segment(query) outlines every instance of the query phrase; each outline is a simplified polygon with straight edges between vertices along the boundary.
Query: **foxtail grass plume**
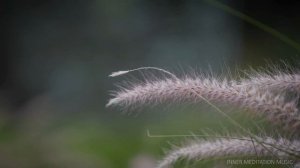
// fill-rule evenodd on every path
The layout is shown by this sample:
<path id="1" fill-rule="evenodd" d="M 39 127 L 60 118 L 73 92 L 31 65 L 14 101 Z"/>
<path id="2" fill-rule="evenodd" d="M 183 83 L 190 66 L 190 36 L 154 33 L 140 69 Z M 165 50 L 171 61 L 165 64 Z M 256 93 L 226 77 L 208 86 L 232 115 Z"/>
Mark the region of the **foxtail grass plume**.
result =
<path id="1" fill-rule="evenodd" d="M 267 90 L 263 91 L 254 85 L 239 84 L 238 82 L 225 79 L 221 81 L 211 77 L 211 78 L 200 77 L 192 78 L 188 77 L 181 79 L 177 78 L 171 78 L 155 81 L 151 81 L 149 80 L 141 84 L 134 84 L 130 87 L 121 89 L 113 94 L 114 98 L 111 99 L 106 106 L 119 106 L 125 108 L 132 108 L 132 109 L 143 106 L 151 106 L 166 103 L 196 103 L 203 102 L 203 98 L 209 101 L 216 103 L 228 105 L 232 105 L 237 107 L 246 109 L 255 113 L 255 115 L 264 116 L 273 123 L 282 124 L 284 128 L 292 130 L 299 129 L 300 127 L 300 116 L 298 112 L 297 104 L 297 100 L 286 100 L 284 93 L 272 93 L 271 90 Z"/>
<path id="2" fill-rule="evenodd" d="M 246 137 L 242 137 L 238 139 L 224 139 L 208 140 L 204 141 L 204 140 L 195 141 L 171 151 L 161 160 L 156 168 L 169 168 L 180 159 L 191 160 L 218 159 L 232 157 L 271 157 L 277 159 L 288 159 L 295 160 L 295 154 L 299 157 L 300 153 L 300 141 L 295 140 L 293 141 L 281 138 L 277 140 L 270 137 L 261 138 L 261 143 L 254 141 L 250 138 Z"/>
<path id="3" fill-rule="evenodd" d="M 162 79 L 157 78 L 154 80 L 148 79 L 144 82 L 140 83 L 134 83 L 130 86 L 121 87 L 111 95 L 114 97 L 108 101 L 106 107 L 117 106 L 127 109 L 132 109 L 144 106 L 152 106 L 165 103 L 197 103 L 201 102 L 222 104 L 234 106 L 239 108 L 246 109 L 256 115 L 265 117 L 270 123 L 279 125 L 289 132 L 293 134 L 299 135 L 300 123 L 300 116 L 298 106 L 298 98 L 300 94 L 300 74 L 294 73 L 278 73 L 274 74 L 258 73 L 247 78 L 242 78 L 235 80 L 230 80 L 225 78 L 222 80 L 211 77 L 204 77 L 202 74 L 195 77 L 188 77 L 180 78 L 168 71 L 154 67 L 143 67 L 132 70 L 114 72 L 109 76 L 114 77 L 124 75 L 130 72 L 150 69 L 160 71 L 170 76 Z M 197 141 L 171 151 L 159 164 L 156 168 L 170 168 L 177 161 L 183 158 L 190 160 L 198 160 L 239 156 L 274 156 L 278 158 L 291 159 L 295 162 L 295 167 L 300 161 L 300 141 L 296 140 L 290 140 L 287 138 L 258 137 L 246 131 L 249 137 L 243 137 L 239 139 L 232 139 L 220 138 L 215 140 Z M 290 95 L 291 92 L 295 94 Z"/>

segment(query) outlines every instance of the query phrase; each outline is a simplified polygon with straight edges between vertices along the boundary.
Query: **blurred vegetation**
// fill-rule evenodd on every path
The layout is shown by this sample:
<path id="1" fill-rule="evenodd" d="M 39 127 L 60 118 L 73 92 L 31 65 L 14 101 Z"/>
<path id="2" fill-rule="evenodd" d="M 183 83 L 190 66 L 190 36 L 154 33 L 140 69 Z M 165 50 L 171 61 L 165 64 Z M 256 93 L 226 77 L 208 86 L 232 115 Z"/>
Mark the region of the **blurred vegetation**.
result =
<path id="1" fill-rule="evenodd" d="M 145 66 L 161 67 L 180 74 L 188 73 L 187 69 L 191 68 L 198 72 L 207 72 L 212 71 L 217 74 L 226 74 L 226 70 L 247 69 L 249 65 L 255 68 L 269 66 L 269 62 L 279 63 L 281 59 L 292 65 L 298 66 L 299 50 L 248 22 L 204 1 L 192 1 L 170 0 L 163 1 L 137 0 L 122 1 L 118 0 L 98 0 L 78 1 L 64 0 L 60 1 L 50 0 L 41 1 L 35 0 L 5 0 L 0 8 L 1 39 L 0 84 L 0 167 L 16 168 L 49 167 L 60 167 L 141 168 L 134 165 L 140 160 L 149 164 L 163 156 L 163 150 L 171 148 L 168 142 L 179 144 L 186 138 L 147 138 L 147 130 L 156 135 L 201 134 L 203 129 L 215 133 L 239 131 L 212 108 L 205 104 L 174 107 L 161 107 L 148 109 L 123 115 L 119 109 L 106 109 L 105 105 L 109 97 L 109 91 L 115 89 L 114 84 L 127 79 L 122 77 L 112 79 L 107 77 L 111 72 Z M 258 2 L 250 1 L 229 1 L 221 1 L 236 10 L 255 19 L 290 38 L 295 42 L 300 41 L 299 2 L 269 1 Z M 227 107 L 224 111 L 235 111 L 229 114 L 244 126 L 257 132 L 262 131 L 255 126 L 265 126 L 264 121 Z M 199 163 L 201 167 L 222 166 L 224 162 L 207 161 Z M 268 133 L 273 128 L 266 128 Z M 137 73 L 138 78 L 143 78 Z"/>

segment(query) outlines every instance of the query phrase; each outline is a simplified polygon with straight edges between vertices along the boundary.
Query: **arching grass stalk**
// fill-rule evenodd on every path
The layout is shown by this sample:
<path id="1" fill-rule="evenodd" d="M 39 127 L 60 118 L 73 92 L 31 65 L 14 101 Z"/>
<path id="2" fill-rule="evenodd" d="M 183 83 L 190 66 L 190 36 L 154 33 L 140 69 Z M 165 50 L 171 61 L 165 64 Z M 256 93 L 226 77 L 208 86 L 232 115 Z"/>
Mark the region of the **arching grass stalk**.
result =
<path id="1" fill-rule="evenodd" d="M 251 17 L 232 8 L 216 0 L 203 0 L 206 2 L 226 12 L 243 20 L 260 29 L 266 32 L 279 39 L 285 43 L 298 50 L 299 52 L 300 50 L 300 44 L 297 42 L 293 40 L 284 34 L 265 24 Z"/>

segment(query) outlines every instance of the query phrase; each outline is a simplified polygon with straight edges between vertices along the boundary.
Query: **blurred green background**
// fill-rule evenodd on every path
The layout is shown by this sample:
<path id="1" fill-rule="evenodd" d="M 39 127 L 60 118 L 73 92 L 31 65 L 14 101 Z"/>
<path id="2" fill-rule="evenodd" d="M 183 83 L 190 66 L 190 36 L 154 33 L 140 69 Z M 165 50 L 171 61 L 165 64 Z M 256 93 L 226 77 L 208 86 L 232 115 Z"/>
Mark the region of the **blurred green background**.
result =
<path id="1" fill-rule="evenodd" d="M 114 71 L 131 69 L 143 66 L 156 66 L 181 74 L 188 73 L 190 68 L 199 72 L 212 72 L 219 74 L 226 70 L 246 69 L 250 67 L 269 66 L 270 62 L 279 63 L 282 59 L 291 65 L 297 65 L 299 60 L 299 50 L 258 27 L 230 14 L 223 9 L 201 0 L 37 0 L 2 0 L 0 4 L 1 57 L 0 64 L 0 167 L 11 168 L 45 168 L 49 167 L 68 168 L 127 168 L 149 168 L 164 155 L 163 150 L 171 148 L 169 142 L 178 144 L 186 138 L 147 138 L 147 129 L 153 134 L 196 134 L 208 129 L 221 132 L 225 130 L 237 131 L 230 123 L 209 106 L 204 104 L 189 106 L 151 108 L 132 113 L 128 115 L 117 109 L 106 109 L 105 105 L 110 97 L 109 91 L 116 89 L 115 84 L 127 79 L 126 77 L 108 78 L 109 74 Z M 221 2 L 268 25 L 294 40 L 300 42 L 300 1 L 267 0 L 265 1 L 227 0 Z M 251 127 L 253 121 L 249 121 L 247 117 L 238 112 L 231 115 L 246 126 Z M 216 163 L 205 162 L 203 166 L 223 166 Z M 133 75 L 140 78 L 139 72 Z M 232 108 L 224 111 L 234 111 Z"/>

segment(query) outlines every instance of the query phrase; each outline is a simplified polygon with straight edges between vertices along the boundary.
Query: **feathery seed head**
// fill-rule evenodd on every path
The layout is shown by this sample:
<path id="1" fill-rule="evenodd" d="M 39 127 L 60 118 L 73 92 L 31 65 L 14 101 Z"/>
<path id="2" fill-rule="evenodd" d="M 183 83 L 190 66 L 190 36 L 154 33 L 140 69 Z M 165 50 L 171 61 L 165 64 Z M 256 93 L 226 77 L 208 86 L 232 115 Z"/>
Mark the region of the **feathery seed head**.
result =
<path id="1" fill-rule="evenodd" d="M 286 73 L 278 73 L 274 75 L 261 73 L 251 76 L 247 79 L 233 80 L 224 79 L 222 80 L 211 77 L 204 77 L 204 75 L 200 75 L 193 78 L 187 76 L 181 79 L 168 71 L 154 67 L 142 67 L 136 69 L 125 71 L 120 71 L 112 73 L 110 77 L 119 76 L 130 72 L 148 69 L 157 70 L 167 74 L 173 78 L 151 80 L 147 80 L 141 84 L 134 84 L 130 87 L 125 87 L 114 93 L 112 99 L 108 102 L 106 106 L 120 106 L 126 108 L 134 108 L 149 105 L 155 105 L 165 103 L 180 103 L 189 102 L 196 103 L 204 101 L 212 105 L 210 102 L 231 105 L 249 110 L 256 115 L 262 115 L 273 123 L 279 124 L 292 133 L 298 132 L 300 128 L 300 113 L 298 109 L 298 98 L 300 94 L 300 75 L 295 73 L 294 74 Z M 250 137 L 244 137 L 240 139 L 231 139 L 221 138 L 214 141 L 200 141 L 192 143 L 170 152 L 159 164 L 157 168 L 169 168 L 179 159 L 184 158 L 191 160 L 199 160 L 213 158 L 232 156 L 275 156 L 278 158 L 291 158 L 296 159 L 299 163 L 300 153 L 300 141 L 281 138 L 276 139 L 269 137 L 265 137 L 261 138 L 254 136 L 250 133 Z M 296 96 L 287 95 L 290 92 L 294 92 Z"/>
<path id="2" fill-rule="evenodd" d="M 193 102 L 191 103 L 203 102 L 203 98 L 211 102 L 232 105 L 242 108 L 248 109 L 254 112 L 258 115 L 263 115 L 272 122 L 282 124 L 287 128 L 295 127 L 295 123 L 291 127 L 290 120 L 300 124 L 300 121 L 294 116 L 299 115 L 296 102 L 292 101 L 287 101 L 284 94 L 277 93 L 275 94 L 268 90 L 262 91 L 261 89 L 254 86 L 247 85 L 237 85 L 236 83 L 225 80 L 221 81 L 213 78 L 191 78 L 187 77 L 183 79 L 168 79 L 153 81 L 148 81 L 143 84 L 134 85 L 130 88 L 122 89 L 116 93 L 114 98 L 110 100 L 107 106 L 121 106 L 125 108 L 134 107 L 138 107 L 148 105 L 155 105 L 163 103 L 178 103 Z"/>
<path id="3" fill-rule="evenodd" d="M 292 152 L 295 154 L 300 155 L 300 141 L 292 141 L 285 139 L 281 138 L 277 140 L 270 137 L 260 138 L 260 142 L 253 141 L 251 138 L 243 137 L 239 139 L 219 139 L 215 140 L 199 141 L 193 142 L 189 144 L 174 150 L 168 153 L 166 157 L 158 164 L 157 168 L 170 168 L 174 163 L 180 159 L 195 160 L 199 160 L 216 158 L 237 157 L 262 156 L 273 157 L 281 159 L 296 159 L 288 152 Z"/>

